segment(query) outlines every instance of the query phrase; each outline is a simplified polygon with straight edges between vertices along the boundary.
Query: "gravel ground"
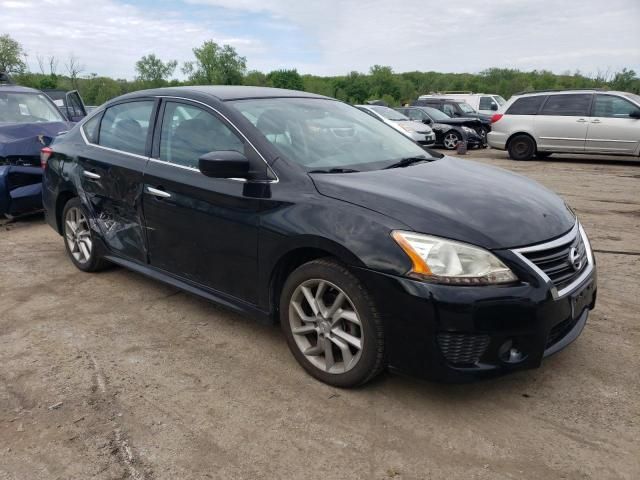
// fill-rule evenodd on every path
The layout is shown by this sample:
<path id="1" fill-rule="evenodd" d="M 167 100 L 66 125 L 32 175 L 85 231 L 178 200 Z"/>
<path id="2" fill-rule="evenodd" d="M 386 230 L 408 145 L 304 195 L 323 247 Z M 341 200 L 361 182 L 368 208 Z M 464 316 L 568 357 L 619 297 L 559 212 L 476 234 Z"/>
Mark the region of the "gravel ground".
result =
<path id="1" fill-rule="evenodd" d="M 581 337 L 566 350 L 546 360 L 540 369 L 467 385 L 441 385 L 388 374 L 358 390 L 337 390 L 309 378 L 290 356 L 280 331 L 118 267 L 99 274 L 82 274 L 67 260 L 61 239 L 37 216 L 0 227 L 0 479 L 300 479 L 525 479 L 640 479 L 640 161 L 568 157 L 521 163 L 509 161 L 502 151 L 473 151 L 467 158 L 520 172 L 559 192 L 578 213 L 596 250 L 599 274 L 599 300 Z"/>

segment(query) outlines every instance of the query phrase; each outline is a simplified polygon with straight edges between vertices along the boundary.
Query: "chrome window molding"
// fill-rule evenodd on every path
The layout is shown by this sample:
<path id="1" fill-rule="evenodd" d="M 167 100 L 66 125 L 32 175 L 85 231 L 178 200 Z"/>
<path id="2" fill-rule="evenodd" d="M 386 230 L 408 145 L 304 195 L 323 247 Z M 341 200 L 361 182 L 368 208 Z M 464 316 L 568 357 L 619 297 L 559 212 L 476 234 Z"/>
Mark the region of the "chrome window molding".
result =
<path id="1" fill-rule="evenodd" d="M 127 155 L 136 158 L 145 160 L 145 161 L 149 159 L 149 157 L 132 153 L 126 151 L 115 149 L 90 142 L 88 140 L 85 134 L 84 129 L 84 123 L 80 128 L 81 136 L 86 145 L 112 152 Z"/>
<path id="2" fill-rule="evenodd" d="M 570 293 L 586 279 L 590 276 L 594 268 L 594 261 L 590 243 L 580 223 L 576 220 L 573 228 L 566 234 L 552 241 L 525 247 L 514 249 L 512 251 L 517 257 L 527 265 L 550 287 L 553 298 L 558 299 L 563 297 Z M 553 282 L 545 273 L 522 253 L 541 251 L 551 249 L 568 243 L 575 239 L 576 235 L 580 235 L 585 247 L 585 251 L 587 256 L 587 266 L 581 274 L 570 284 L 560 290 L 557 289 Z"/>

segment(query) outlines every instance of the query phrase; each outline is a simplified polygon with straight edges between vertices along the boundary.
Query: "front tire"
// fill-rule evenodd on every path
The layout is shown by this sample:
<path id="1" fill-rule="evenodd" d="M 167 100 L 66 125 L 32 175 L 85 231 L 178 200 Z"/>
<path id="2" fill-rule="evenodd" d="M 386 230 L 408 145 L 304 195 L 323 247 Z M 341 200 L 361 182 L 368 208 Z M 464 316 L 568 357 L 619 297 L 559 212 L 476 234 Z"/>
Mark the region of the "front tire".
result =
<path id="1" fill-rule="evenodd" d="M 462 141 L 462 137 L 459 133 L 454 130 L 446 132 L 443 138 L 443 147 L 448 150 L 452 150 L 456 149 L 459 142 Z"/>
<path id="2" fill-rule="evenodd" d="M 319 259 L 304 264 L 291 273 L 285 282 L 280 301 L 280 322 L 289 347 L 297 361 L 310 375 L 327 384 L 343 388 L 354 387 L 368 382 L 384 369 L 384 337 L 382 321 L 374 302 L 367 290 L 349 270 L 333 260 Z"/>
<path id="3" fill-rule="evenodd" d="M 514 137 L 509 141 L 508 149 L 509 157 L 514 160 L 522 161 L 531 160 L 536 152 L 536 145 L 534 140 L 528 135 L 521 134 Z"/>
<path id="4" fill-rule="evenodd" d="M 76 197 L 70 200 L 66 203 L 62 213 L 63 227 L 63 236 L 67 253 L 74 265 L 79 269 L 86 272 L 92 272 L 104 269 L 108 264 L 98 253 L 90 225 L 88 212 L 81 203 L 80 199 Z"/>

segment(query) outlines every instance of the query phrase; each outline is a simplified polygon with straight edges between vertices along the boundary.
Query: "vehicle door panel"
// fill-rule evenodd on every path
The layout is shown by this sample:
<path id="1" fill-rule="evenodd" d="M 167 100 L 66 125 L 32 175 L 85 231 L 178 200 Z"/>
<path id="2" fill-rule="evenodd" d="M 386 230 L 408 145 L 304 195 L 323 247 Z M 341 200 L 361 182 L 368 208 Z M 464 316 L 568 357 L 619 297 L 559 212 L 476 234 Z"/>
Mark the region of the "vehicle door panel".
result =
<path id="1" fill-rule="evenodd" d="M 550 95 L 545 102 L 540 112 L 535 117 L 534 125 L 537 147 L 544 150 L 575 152 L 584 152 L 588 125 L 588 114 L 593 94 L 568 94 L 566 95 Z"/>
<path id="2" fill-rule="evenodd" d="M 111 110 L 120 112 L 114 122 L 116 127 L 118 121 L 130 119 L 124 108 L 142 109 L 141 115 L 148 117 L 144 128 L 133 132 L 139 144 L 139 152 L 143 154 L 150 143 L 148 135 L 148 128 L 155 102 L 152 100 L 144 102 L 132 102 L 110 107 L 101 118 L 90 120 L 83 131 L 88 142 L 79 152 L 75 166 L 78 170 L 74 176 L 79 179 L 80 185 L 79 191 L 84 198 L 91 211 L 93 219 L 107 247 L 115 254 L 143 263 L 147 263 L 147 252 L 141 201 L 143 189 L 143 173 L 149 156 L 124 151 L 127 147 L 125 143 L 127 138 L 118 127 L 113 131 L 109 131 Z M 99 135 L 94 130 L 89 131 L 94 121 L 98 123 Z M 110 148 L 116 145 L 123 149 Z M 111 143 L 117 139 L 120 144 Z M 134 107 L 131 103 L 141 104 Z M 123 128 L 131 126 L 126 124 Z"/>
<path id="3" fill-rule="evenodd" d="M 186 125 L 185 120 L 177 117 L 176 110 L 194 112 L 199 109 L 206 113 L 194 116 L 209 122 L 220 122 L 232 132 L 231 127 L 214 113 L 187 102 L 169 101 L 164 103 L 161 113 L 162 124 L 157 127 L 154 142 L 154 155 L 162 159 L 152 159 L 148 164 L 144 174 L 145 193 L 143 203 L 149 249 L 150 264 L 182 278 L 252 303 L 257 303 L 257 253 L 260 198 L 251 195 L 251 184 L 231 179 L 218 179 L 205 176 L 197 168 L 197 158 L 210 149 L 245 149 L 244 145 L 217 144 L 204 132 L 197 134 L 207 138 L 202 147 L 197 147 L 201 140 L 192 136 L 189 140 L 189 146 L 194 148 L 192 163 L 176 154 L 172 158 L 164 152 L 176 152 L 180 134 L 180 125 Z M 162 196 L 153 195 L 148 189 L 156 189 L 164 192 Z M 168 143 L 170 138 L 174 138 L 172 147 Z"/>
<path id="4" fill-rule="evenodd" d="M 637 152 L 640 141 L 640 119 L 630 118 L 629 113 L 637 107 L 627 100 L 613 95 L 597 94 L 592 111 L 592 115 L 589 123 L 585 149 L 595 153 L 632 154 Z"/>

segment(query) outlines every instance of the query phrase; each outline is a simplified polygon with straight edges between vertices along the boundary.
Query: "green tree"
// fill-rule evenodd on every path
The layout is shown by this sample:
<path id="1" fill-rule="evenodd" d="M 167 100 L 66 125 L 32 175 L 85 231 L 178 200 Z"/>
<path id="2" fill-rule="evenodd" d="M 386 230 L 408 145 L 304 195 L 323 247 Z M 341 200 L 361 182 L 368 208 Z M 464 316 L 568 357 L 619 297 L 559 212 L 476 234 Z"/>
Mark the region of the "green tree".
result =
<path id="1" fill-rule="evenodd" d="M 266 77 L 269 85 L 276 88 L 280 88 L 296 90 L 304 90 L 304 83 L 302 78 L 296 69 L 283 69 L 270 72 Z"/>
<path id="2" fill-rule="evenodd" d="M 26 69 L 26 64 L 23 59 L 26 55 L 21 45 L 7 34 L 0 36 L 0 71 L 8 73 L 13 73 L 18 74 L 23 73 Z"/>
<path id="3" fill-rule="evenodd" d="M 400 87 L 398 79 L 393 73 L 392 67 L 375 65 L 370 70 L 370 96 L 377 98 L 381 98 L 385 96 L 399 99 L 400 95 Z"/>
<path id="4" fill-rule="evenodd" d="M 246 71 L 246 58 L 239 55 L 233 47 L 225 44 L 221 47 L 216 43 L 211 40 L 203 43 L 201 47 L 192 49 L 195 57 L 195 61 L 186 62 L 182 69 L 183 73 L 188 76 L 191 83 L 210 84 L 239 85 L 243 84 L 243 77 Z"/>
<path id="5" fill-rule="evenodd" d="M 268 82 L 265 74 L 259 71 L 253 70 L 248 72 L 244 78 L 243 84 L 249 86 L 267 86 Z"/>
<path id="6" fill-rule="evenodd" d="M 159 86 L 164 85 L 166 81 L 168 81 L 177 66 L 177 61 L 173 60 L 164 62 L 153 53 L 146 56 L 144 56 L 136 62 L 135 69 L 137 73 L 137 79 L 144 83 L 154 86 Z"/>

